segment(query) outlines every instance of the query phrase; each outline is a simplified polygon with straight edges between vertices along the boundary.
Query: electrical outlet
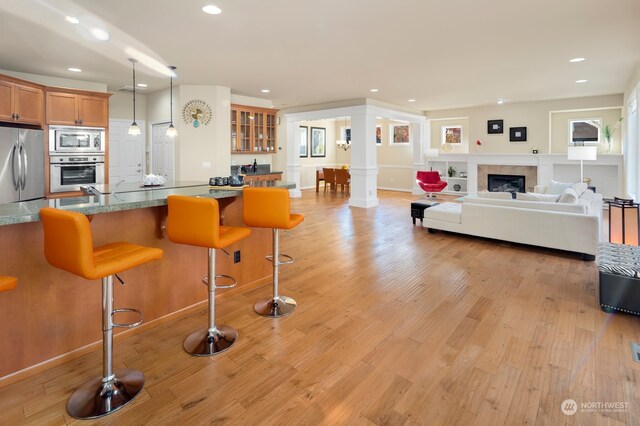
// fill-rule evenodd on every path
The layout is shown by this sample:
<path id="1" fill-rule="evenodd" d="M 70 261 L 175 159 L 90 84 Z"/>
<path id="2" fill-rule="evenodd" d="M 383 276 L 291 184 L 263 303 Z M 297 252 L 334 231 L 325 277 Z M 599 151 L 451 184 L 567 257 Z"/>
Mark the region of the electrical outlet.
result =
<path id="1" fill-rule="evenodd" d="M 238 250 L 234 252 L 234 263 L 239 263 L 241 260 L 241 254 L 240 250 Z"/>

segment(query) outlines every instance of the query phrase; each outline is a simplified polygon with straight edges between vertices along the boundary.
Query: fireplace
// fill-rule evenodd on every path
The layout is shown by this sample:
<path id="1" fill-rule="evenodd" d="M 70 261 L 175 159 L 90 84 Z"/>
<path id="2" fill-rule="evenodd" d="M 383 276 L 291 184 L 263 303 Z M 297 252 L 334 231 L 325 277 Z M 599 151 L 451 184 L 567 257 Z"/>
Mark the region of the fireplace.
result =
<path id="1" fill-rule="evenodd" d="M 519 192 L 523 193 L 526 192 L 525 176 L 523 175 L 488 174 L 488 180 L 487 189 L 491 192 L 509 192 L 514 193 Z"/>

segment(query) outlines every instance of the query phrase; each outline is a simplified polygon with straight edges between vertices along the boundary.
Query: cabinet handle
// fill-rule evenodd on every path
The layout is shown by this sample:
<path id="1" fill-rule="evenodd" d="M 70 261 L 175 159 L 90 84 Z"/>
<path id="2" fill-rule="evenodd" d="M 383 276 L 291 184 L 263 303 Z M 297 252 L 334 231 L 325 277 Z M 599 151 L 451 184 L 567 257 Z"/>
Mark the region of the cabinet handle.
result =
<path id="1" fill-rule="evenodd" d="M 13 121 L 14 119 L 15 121 L 15 113 L 12 113 L 11 117 Z"/>
<path id="2" fill-rule="evenodd" d="M 81 119 L 79 119 L 78 122 L 81 126 L 83 122 L 83 120 Z"/>
<path id="3" fill-rule="evenodd" d="M 19 120 L 20 118 L 19 114 L 16 114 L 15 117 L 16 120 Z"/>

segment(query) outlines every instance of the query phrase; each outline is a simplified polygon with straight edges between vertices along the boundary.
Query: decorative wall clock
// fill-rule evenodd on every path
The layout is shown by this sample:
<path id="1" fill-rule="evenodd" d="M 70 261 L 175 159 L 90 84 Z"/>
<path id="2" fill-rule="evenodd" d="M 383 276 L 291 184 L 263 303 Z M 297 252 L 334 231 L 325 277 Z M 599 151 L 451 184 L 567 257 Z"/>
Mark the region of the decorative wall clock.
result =
<path id="1" fill-rule="evenodd" d="M 193 123 L 193 126 L 197 128 L 202 124 L 204 125 L 208 125 L 211 119 L 212 112 L 210 106 L 205 102 L 199 99 L 194 99 L 187 102 L 184 106 L 182 112 L 183 118 L 185 123 L 188 124 Z"/>

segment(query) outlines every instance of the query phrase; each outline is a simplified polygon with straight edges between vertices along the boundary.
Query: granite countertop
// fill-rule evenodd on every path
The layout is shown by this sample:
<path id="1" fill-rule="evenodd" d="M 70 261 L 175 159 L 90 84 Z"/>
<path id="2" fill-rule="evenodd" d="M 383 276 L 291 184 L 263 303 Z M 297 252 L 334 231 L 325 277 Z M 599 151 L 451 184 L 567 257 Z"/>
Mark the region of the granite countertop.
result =
<path id="1" fill-rule="evenodd" d="M 168 184 L 163 186 L 143 187 L 139 184 L 121 183 L 114 194 L 107 193 L 116 185 L 97 185 L 96 188 L 102 195 L 89 195 L 85 196 L 21 202 L 4 204 L 0 204 L 0 225 L 7 225 L 30 222 L 39 221 L 39 210 L 44 207 L 51 207 L 80 212 L 87 215 L 166 205 L 167 196 L 173 194 L 214 198 L 224 198 L 242 195 L 242 188 L 234 189 L 223 189 L 211 187 L 207 183 L 186 181 Z M 279 181 L 261 181 L 252 186 L 263 186 L 289 188 L 295 188 L 295 184 Z"/>

